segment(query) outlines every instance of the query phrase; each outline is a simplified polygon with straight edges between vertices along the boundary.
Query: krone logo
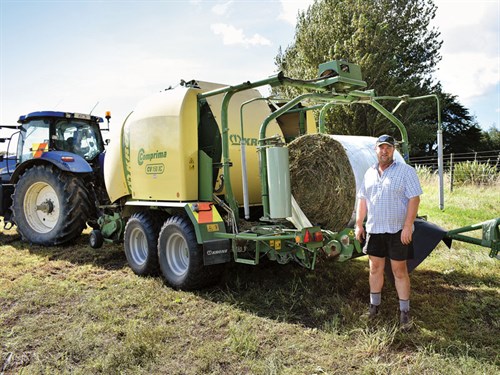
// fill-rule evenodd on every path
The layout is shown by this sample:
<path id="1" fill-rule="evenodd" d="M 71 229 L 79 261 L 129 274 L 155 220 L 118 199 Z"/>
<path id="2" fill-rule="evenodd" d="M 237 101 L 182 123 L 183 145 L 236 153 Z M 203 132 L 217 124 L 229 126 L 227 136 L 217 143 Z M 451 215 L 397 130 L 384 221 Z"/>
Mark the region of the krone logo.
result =
<path id="1" fill-rule="evenodd" d="M 240 135 L 236 134 L 231 134 L 229 137 L 231 144 L 231 145 L 235 146 L 240 145 L 242 139 Z M 258 145 L 258 141 L 257 138 L 244 138 L 246 146 L 256 146 Z"/>

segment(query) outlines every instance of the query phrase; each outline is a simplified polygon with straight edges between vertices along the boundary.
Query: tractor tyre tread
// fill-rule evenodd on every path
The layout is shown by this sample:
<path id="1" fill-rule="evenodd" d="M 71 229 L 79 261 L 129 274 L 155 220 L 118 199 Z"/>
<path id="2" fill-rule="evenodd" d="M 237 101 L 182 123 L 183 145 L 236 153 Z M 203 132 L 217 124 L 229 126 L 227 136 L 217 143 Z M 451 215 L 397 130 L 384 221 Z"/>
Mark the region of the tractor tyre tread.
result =
<path id="1" fill-rule="evenodd" d="M 21 176 L 12 195 L 12 203 L 13 220 L 16 224 L 19 232 L 24 240 L 34 244 L 49 246 L 64 244 L 80 236 L 82 232 L 85 228 L 87 219 L 91 211 L 88 192 L 82 180 L 72 174 L 64 172 L 54 167 L 47 165 L 36 165 L 31 168 L 26 170 Z M 58 195 L 60 205 L 59 210 L 60 215 L 55 226 L 51 230 L 46 233 L 41 233 L 32 228 L 28 222 L 24 210 L 24 197 L 30 186 L 41 181 L 50 185 Z"/>

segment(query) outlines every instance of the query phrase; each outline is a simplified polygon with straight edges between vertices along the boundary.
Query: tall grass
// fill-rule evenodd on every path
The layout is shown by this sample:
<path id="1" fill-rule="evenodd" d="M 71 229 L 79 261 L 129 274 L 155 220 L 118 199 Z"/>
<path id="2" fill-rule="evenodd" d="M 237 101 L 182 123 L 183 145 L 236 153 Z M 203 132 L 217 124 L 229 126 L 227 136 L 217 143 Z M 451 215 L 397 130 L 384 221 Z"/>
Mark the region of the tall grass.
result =
<path id="1" fill-rule="evenodd" d="M 483 163 L 476 161 L 467 161 L 453 164 L 452 171 L 448 170 L 444 175 L 444 179 L 448 185 L 454 184 L 458 186 L 481 185 L 485 185 L 494 186 L 500 184 L 500 173 L 497 165 L 492 165 L 488 163 Z M 428 166 L 422 165 L 416 165 L 415 168 L 422 183 L 430 185 L 436 182 L 437 172 Z"/>
<path id="2" fill-rule="evenodd" d="M 88 246 L 88 232 L 72 246 L 45 248 L 20 242 L 16 231 L 4 231 L 0 236 L 0 372 L 11 374 L 349 374 L 497 374 L 500 368 L 499 262 L 488 257 L 488 250 L 469 244 L 454 243 L 452 251 L 441 244 L 412 275 L 412 294 L 411 303 L 415 326 L 409 333 L 397 330 L 398 304 L 394 287 L 388 283 L 384 288 L 381 317 L 373 326 L 362 318 L 368 303 L 368 266 L 365 257 L 341 264 L 329 258 L 322 258 L 315 271 L 309 271 L 292 264 L 286 266 L 270 263 L 256 267 L 232 264 L 227 267 L 222 282 L 213 288 L 191 293 L 172 290 L 157 277 L 142 278 L 133 274 L 127 265 L 121 245 L 108 245 L 97 251 Z M 498 215 L 498 186 L 481 187 L 463 186 L 445 194 L 445 211 L 439 210 L 436 183 L 425 183 L 420 212 L 428 215 L 429 220 L 449 229 L 489 219 Z"/>
<path id="3" fill-rule="evenodd" d="M 495 185 L 499 180 L 500 173 L 498 171 L 496 165 L 491 165 L 488 163 L 481 163 L 475 160 L 473 161 L 466 161 L 455 164 L 453 171 L 453 178 L 455 183 L 463 185 L 469 184 L 482 185 Z"/>

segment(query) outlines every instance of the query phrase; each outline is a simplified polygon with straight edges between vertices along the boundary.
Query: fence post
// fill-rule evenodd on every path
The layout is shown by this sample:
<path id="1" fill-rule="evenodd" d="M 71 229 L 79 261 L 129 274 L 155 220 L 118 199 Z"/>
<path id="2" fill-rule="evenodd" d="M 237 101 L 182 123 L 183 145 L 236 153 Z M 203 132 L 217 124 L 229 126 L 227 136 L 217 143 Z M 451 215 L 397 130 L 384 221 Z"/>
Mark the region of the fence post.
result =
<path id="1" fill-rule="evenodd" d="M 440 210 L 444 210 L 444 178 L 443 173 L 444 175 L 443 168 L 443 138 L 442 129 L 439 128 L 437 132 L 438 157 L 438 164 L 439 186 L 439 206 Z"/>
<path id="2" fill-rule="evenodd" d="M 453 153 L 451 153 L 450 156 L 450 192 L 453 192 L 453 174 L 454 176 L 453 171 Z"/>

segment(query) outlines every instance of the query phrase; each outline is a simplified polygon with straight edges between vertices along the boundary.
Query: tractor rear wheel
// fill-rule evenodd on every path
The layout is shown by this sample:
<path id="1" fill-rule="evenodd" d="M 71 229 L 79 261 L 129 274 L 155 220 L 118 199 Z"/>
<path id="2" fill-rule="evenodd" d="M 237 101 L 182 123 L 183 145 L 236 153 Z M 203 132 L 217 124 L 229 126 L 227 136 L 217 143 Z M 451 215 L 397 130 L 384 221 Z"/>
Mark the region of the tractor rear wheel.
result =
<path id="1" fill-rule="evenodd" d="M 124 233 L 124 245 L 126 257 L 129 265 L 135 274 L 142 276 L 156 274 L 158 273 L 158 258 L 157 247 L 158 235 L 161 225 L 157 219 L 147 212 L 139 212 L 133 214 L 127 222 Z"/>
<path id="2" fill-rule="evenodd" d="M 63 244 L 81 235 L 91 210 L 87 191 L 82 180 L 73 175 L 62 171 L 49 165 L 36 165 L 23 173 L 15 187 L 12 207 L 13 219 L 23 239 L 34 244 L 49 246 Z"/>
<path id="3" fill-rule="evenodd" d="M 169 285 L 177 289 L 190 290 L 197 289 L 208 286 L 218 281 L 219 277 L 222 275 L 223 265 L 218 265 L 204 266 L 203 259 L 203 251 L 201 246 L 197 242 L 194 229 L 189 219 L 179 216 L 173 216 L 166 220 L 159 234 L 158 247 L 158 253 L 160 269 L 165 280 Z"/>

